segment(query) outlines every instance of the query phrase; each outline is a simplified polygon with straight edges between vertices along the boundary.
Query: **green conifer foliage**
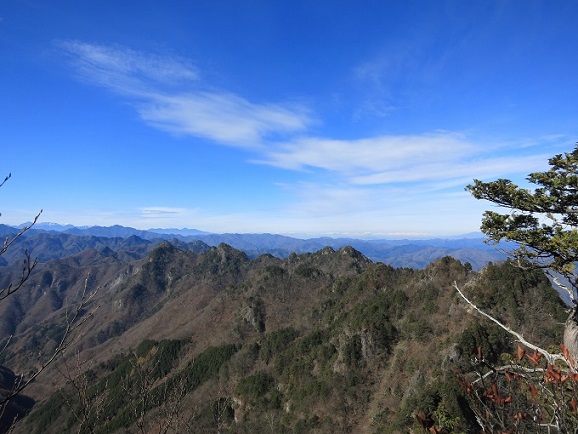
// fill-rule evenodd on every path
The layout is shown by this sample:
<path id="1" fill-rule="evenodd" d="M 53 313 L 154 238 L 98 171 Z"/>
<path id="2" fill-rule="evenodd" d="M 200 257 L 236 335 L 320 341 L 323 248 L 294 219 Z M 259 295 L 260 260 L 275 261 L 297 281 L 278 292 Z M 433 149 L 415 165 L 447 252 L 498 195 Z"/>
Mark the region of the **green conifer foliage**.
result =
<path id="1" fill-rule="evenodd" d="M 521 187 L 506 179 L 487 182 L 476 180 L 465 188 L 477 199 L 484 199 L 509 210 L 505 213 L 486 211 L 483 217 L 481 229 L 492 242 L 509 241 L 516 243 L 518 247 L 513 255 L 520 259 L 528 259 L 535 265 L 562 275 L 567 279 L 573 289 L 572 298 L 576 299 L 577 279 L 575 264 L 578 260 L 578 146 L 571 152 L 557 155 L 549 159 L 550 170 L 528 174 L 527 181 L 536 186 L 533 190 Z"/>

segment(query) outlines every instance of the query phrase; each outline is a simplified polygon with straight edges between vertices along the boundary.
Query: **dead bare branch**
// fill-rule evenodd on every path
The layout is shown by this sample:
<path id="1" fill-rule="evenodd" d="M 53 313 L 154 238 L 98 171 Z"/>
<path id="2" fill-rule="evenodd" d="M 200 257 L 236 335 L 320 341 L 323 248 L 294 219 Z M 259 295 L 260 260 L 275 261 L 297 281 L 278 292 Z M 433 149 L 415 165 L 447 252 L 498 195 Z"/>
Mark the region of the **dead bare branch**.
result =
<path id="1" fill-rule="evenodd" d="M 11 177 L 12 176 L 11 173 L 9 173 L 0 184 L 0 187 L 2 187 Z"/>
<path id="2" fill-rule="evenodd" d="M 555 284 L 561 289 L 568 293 L 570 300 L 574 301 L 575 297 L 574 290 L 563 283 L 561 281 L 558 276 L 552 273 L 547 270 L 547 273 Z"/>
<path id="3" fill-rule="evenodd" d="M 0 290 L 0 302 L 20 289 L 28 279 L 38 262 L 37 259 L 32 260 L 29 252 L 25 249 L 21 276 L 16 284 L 9 284 L 7 287 Z M 10 247 L 13 244 L 27 231 L 36 223 L 42 212 L 42 209 L 36 216 L 31 224 L 23 227 L 17 234 L 12 237 L 7 237 L 4 241 L 0 250 L 0 256 L 6 252 Z M 8 179 L 7 177 L 0 186 Z"/>
<path id="4" fill-rule="evenodd" d="M 80 300 L 71 316 L 66 315 L 66 323 L 63 335 L 55 349 L 47 360 L 43 361 L 33 374 L 25 380 L 23 376 L 21 375 L 8 395 L 0 400 L 0 406 L 4 406 L 11 399 L 20 393 L 31 383 L 50 365 L 54 362 L 59 355 L 61 355 L 75 339 L 74 333 L 78 331 L 87 320 L 91 318 L 99 307 L 98 305 L 92 308 L 89 312 L 82 316 L 83 311 L 92 301 L 96 295 L 98 288 L 94 291 L 88 293 L 88 285 L 89 277 L 86 277 Z"/>
<path id="5" fill-rule="evenodd" d="M 0 255 L 4 254 L 13 243 L 22 236 L 37 223 L 38 220 L 43 211 L 42 208 L 29 225 L 22 227 L 18 233 L 12 237 L 8 237 L 4 240 L 3 245 L 0 249 Z"/>
<path id="6" fill-rule="evenodd" d="M 57 368 L 61 375 L 66 379 L 66 383 L 75 391 L 71 397 L 61 388 L 61 394 L 66 406 L 67 406 L 78 423 L 77 433 L 81 433 L 85 432 L 94 433 L 98 427 L 98 424 L 101 420 L 106 400 L 108 396 L 106 384 L 102 391 L 97 390 L 91 394 L 88 375 L 86 370 L 83 366 L 86 362 L 81 360 L 78 352 L 75 356 L 73 369 L 71 369 L 66 359 L 64 359 L 64 370 Z M 74 397 L 76 402 L 72 401 Z"/>
<path id="7" fill-rule="evenodd" d="M 509 327 L 505 325 L 492 316 L 478 308 L 472 301 L 468 299 L 460 289 L 456 282 L 454 282 L 453 286 L 470 307 L 483 316 L 491 321 L 516 338 L 516 341 L 529 348 L 542 354 L 548 361 L 551 364 L 559 360 L 565 362 L 570 369 L 573 369 L 569 361 L 561 354 L 553 354 L 536 345 L 529 342 L 519 333 L 513 330 Z"/>

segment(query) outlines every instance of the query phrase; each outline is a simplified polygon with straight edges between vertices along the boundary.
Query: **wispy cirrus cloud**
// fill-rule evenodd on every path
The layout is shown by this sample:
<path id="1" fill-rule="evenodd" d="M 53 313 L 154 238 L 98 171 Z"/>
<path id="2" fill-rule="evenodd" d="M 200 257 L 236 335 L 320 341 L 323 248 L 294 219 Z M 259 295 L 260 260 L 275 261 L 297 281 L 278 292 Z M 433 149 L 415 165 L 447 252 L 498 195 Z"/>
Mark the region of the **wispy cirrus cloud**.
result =
<path id="1" fill-rule="evenodd" d="M 321 138 L 299 138 L 267 154 L 267 159 L 262 161 L 282 168 L 295 169 L 303 169 L 309 167 L 314 167 L 346 173 L 385 171 L 415 165 L 429 164 L 435 160 L 457 159 L 472 153 L 473 145 L 462 135 L 453 133 L 441 132 L 441 133 L 417 135 L 381 136 L 352 140 L 336 140 Z"/>
<path id="2" fill-rule="evenodd" d="M 222 90 L 210 89 L 210 84 L 203 82 L 196 67 L 188 60 L 175 56 L 162 56 L 142 53 L 125 47 L 93 44 L 77 41 L 60 41 L 55 45 L 65 52 L 80 78 L 85 81 L 105 88 L 129 99 L 144 121 L 157 128 L 176 134 L 182 134 L 205 138 L 222 145 L 253 148 L 261 146 L 267 137 L 303 131 L 312 122 L 308 112 L 304 107 L 289 103 L 254 103 L 238 95 Z"/>
<path id="3" fill-rule="evenodd" d="M 190 61 L 176 56 L 163 56 L 140 52 L 126 47 L 116 45 L 112 46 L 73 41 L 58 41 L 54 44 L 68 55 L 69 59 L 80 77 L 90 83 L 106 87 L 115 92 L 135 96 L 144 96 L 148 90 L 154 89 L 160 86 L 172 86 L 195 82 L 199 79 L 199 71 Z"/>
<path id="4" fill-rule="evenodd" d="M 172 218 L 175 216 L 179 216 L 190 211 L 183 208 L 159 207 L 148 207 L 140 209 L 140 213 L 141 217 L 146 219 L 151 218 Z"/>
<path id="5" fill-rule="evenodd" d="M 525 174 L 547 158 L 541 152 L 530 152 L 525 156 L 500 151 L 500 146 L 476 143 L 465 134 L 448 131 L 439 131 L 420 134 L 384 135 L 347 140 L 312 136 L 309 130 L 314 118 L 311 112 L 302 106 L 290 103 L 257 103 L 231 92 L 212 88 L 192 62 L 177 56 L 148 54 L 120 46 L 92 44 L 79 41 L 59 41 L 56 46 L 65 52 L 80 78 L 122 96 L 136 109 L 143 121 L 154 127 L 174 134 L 198 137 L 210 140 L 217 144 L 248 149 L 255 154 L 252 162 L 295 171 L 318 171 L 332 174 L 335 180 L 353 188 L 366 186 L 427 181 L 431 183 L 428 187 L 440 189 L 461 185 L 475 177 L 506 175 L 523 166 Z M 357 73 L 363 79 L 377 81 L 376 87 L 384 85 L 378 81 L 384 69 L 403 66 L 409 61 L 403 56 L 392 64 L 360 67 Z M 537 149 L 539 143 L 533 143 L 532 148 Z M 521 150 L 524 144 L 517 145 Z"/>
<path id="6" fill-rule="evenodd" d="M 474 177 L 489 177 L 511 172 L 517 168 L 524 168 L 525 172 L 539 169 L 547 158 L 542 152 L 525 155 L 504 153 L 504 145 L 483 146 L 471 140 L 464 134 L 440 131 L 442 132 L 413 135 L 380 136 L 353 140 L 333 140 L 321 138 L 300 138 L 268 151 L 264 158 L 255 162 L 293 170 L 310 170 L 319 169 L 339 174 L 350 184 L 357 185 L 393 184 L 432 181 L 440 188 L 447 188 L 450 183 L 463 185 Z M 507 148 L 511 151 L 512 145 L 508 144 Z"/>
<path id="7" fill-rule="evenodd" d="M 293 133 L 305 129 L 309 121 L 307 117 L 301 110 L 279 104 L 254 104 L 236 95 L 224 92 L 220 93 L 202 92 L 167 95 L 156 95 L 152 104 L 150 100 L 137 106 L 143 120 L 160 129 L 173 133 L 207 138 L 217 143 L 247 148 L 257 148 L 263 145 L 265 141 L 271 137 Z"/>

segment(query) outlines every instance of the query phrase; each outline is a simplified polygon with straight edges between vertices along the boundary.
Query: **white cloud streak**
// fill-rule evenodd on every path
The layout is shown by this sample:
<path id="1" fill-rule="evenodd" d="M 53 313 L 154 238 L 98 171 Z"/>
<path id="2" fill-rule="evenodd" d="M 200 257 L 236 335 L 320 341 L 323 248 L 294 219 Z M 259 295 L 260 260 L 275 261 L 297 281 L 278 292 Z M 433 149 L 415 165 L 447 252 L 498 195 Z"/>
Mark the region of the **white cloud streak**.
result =
<path id="1" fill-rule="evenodd" d="M 265 157 L 257 162 L 286 169 L 301 170 L 315 168 L 340 174 L 349 184 L 358 185 L 393 184 L 433 181 L 445 184 L 452 180 L 463 185 L 474 177 L 482 178 L 502 175 L 523 167 L 524 173 L 539 169 L 548 158 L 543 154 L 526 156 L 509 154 L 504 156 L 496 155 L 504 151 L 500 146 L 482 146 L 469 140 L 465 135 L 451 132 L 438 132 L 428 134 L 414 135 L 383 136 L 353 140 L 334 140 L 314 138 L 300 138 L 268 152 Z"/>
<path id="2" fill-rule="evenodd" d="M 265 139 L 304 130 L 311 121 L 306 110 L 294 104 L 269 103 L 265 104 L 253 103 L 239 96 L 226 91 L 214 90 L 209 91 L 200 78 L 198 70 L 187 60 L 177 57 L 144 54 L 124 47 L 98 45 L 75 41 L 64 41 L 57 44 L 68 56 L 80 77 L 87 82 L 104 87 L 117 94 L 129 98 L 144 121 L 157 128 L 176 134 L 184 134 L 211 140 L 219 144 L 253 149 L 262 146 Z"/>
<path id="3" fill-rule="evenodd" d="M 263 140 L 272 135 L 284 134 L 305 129 L 308 120 L 296 111 L 281 105 L 270 104 L 266 105 L 253 104 L 244 99 L 232 94 L 224 93 L 218 93 L 198 92 L 178 95 L 155 95 L 153 104 L 149 101 L 139 105 L 139 111 L 143 120 L 158 128 L 172 133 L 189 135 L 207 138 L 217 143 L 247 148 L 257 148 L 263 145 Z"/>
<path id="4" fill-rule="evenodd" d="M 269 164 L 288 169 L 302 169 L 308 167 L 314 167 L 346 173 L 353 173 L 361 171 L 387 171 L 410 165 L 421 165 L 448 159 L 458 160 L 462 156 L 472 153 L 473 146 L 462 135 L 451 133 L 437 133 L 433 134 L 401 136 L 385 136 L 346 141 L 314 138 L 302 138 L 285 145 L 278 150 L 268 153 L 268 159 L 262 161 Z"/>
<path id="5" fill-rule="evenodd" d="M 136 96 L 144 92 L 147 87 L 174 85 L 197 81 L 199 77 L 199 72 L 189 61 L 175 56 L 161 56 L 143 53 L 120 46 L 109 46 L 85 43 L 80 41 L 60 41 L 55 44 L 66 53 L 79 74 L 81 78 L 119 93 Z"/>

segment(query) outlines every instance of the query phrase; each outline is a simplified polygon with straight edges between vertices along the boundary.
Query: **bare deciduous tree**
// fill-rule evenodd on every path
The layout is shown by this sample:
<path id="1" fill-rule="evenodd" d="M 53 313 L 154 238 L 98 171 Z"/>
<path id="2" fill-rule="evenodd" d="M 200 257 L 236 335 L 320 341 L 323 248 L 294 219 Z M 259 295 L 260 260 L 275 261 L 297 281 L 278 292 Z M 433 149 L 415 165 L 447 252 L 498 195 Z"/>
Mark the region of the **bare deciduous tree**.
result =
<path id="1" fill-rule="evenodd" d="M 184 376 L 176 376 L 171 379 L 156 379 L 153 373 L 156 369 L 159 362 L 158 360 L 151 365 L 145 358 L 140 358 L 135 352 L 131 358 L 132 371 L 130 377 L 123 386 L 124 391 L 128 399 L 128 403 L 131 407 L 135 422 L 134 426 L 140 434 L 152 433 L 159 434 L 165 434 L 172 433 L 176 434 L 192 432 L 191 420 L 193 416 L 185 409 L 184 400 L 188 391 L 187 380 Z"/>
<path id="2" fill-rule="evenodd" d="M 108 391 L 106 386 L 102 389 L 95 389 L 91 391 L 88 370 L 85 366 L 87 361 L 82 360 L 78 352 L 74 358 L 72 367 L 65 358 L 62 368 L 57 368 L 73 391 L 72 395 L 67 394 L 61 389 L 61 394 L 65 403 L 78 423 L 77 430 L 78 434 L 86 432 L 91 434 L 95 432 L 102 420 L 103 412 L 105 403 L 108 397 Z"/>
<path id="3" fill-rule="evenodd" d="M 0 415 L 4 414 L 10 401 L 22 392 L 27 387 L 60 356 L 62 355 L 77 335 L 77 333 L 85 322 L 92 317 L 98 306 L 92 307 L 86 312 L 87 307 L 91 304 L 98 290 L 88 291 L 88 278 L 87 277 L 80 299 L 74 308 L 66 311 L 64 322 L 64 331 L 55 348 L 44 358 L 41 354 L 35 362 L 35 366 L 28 375 L 20 374 L 16 375 L 11 387 L 0 396 Z M 22 272 L 17 280 L 0 289 L 0 302 L 20 291 L 31 275 L 38 262 L 36 258 L 32 259 L 29 253 L 26 249 L 22 263 Z M 35 217 L 31 223 L 21 228 L 15 235 L 6 237 L 0 249 L 0 256 L 4 254 L 29 230 L 36 224 L 42 212 L 42 209 Z M 12 339 L 12 336 L 7 336 L 2 352 L 6 350 Z M 11 173 L 0 183 L 1 188 L 11 177 Z"/>

